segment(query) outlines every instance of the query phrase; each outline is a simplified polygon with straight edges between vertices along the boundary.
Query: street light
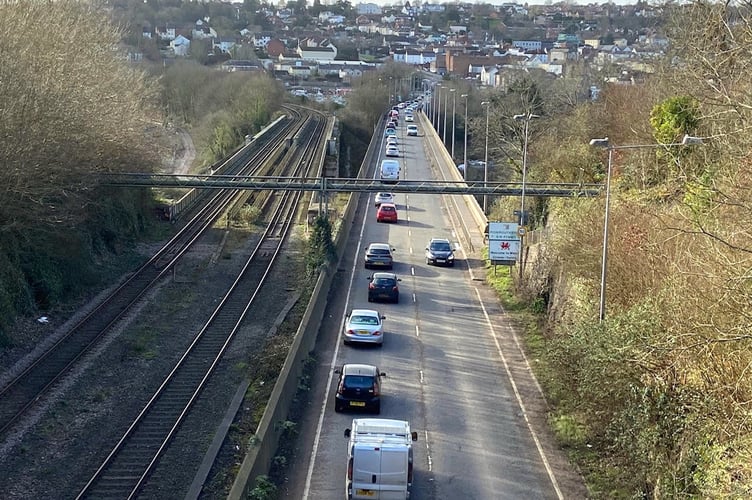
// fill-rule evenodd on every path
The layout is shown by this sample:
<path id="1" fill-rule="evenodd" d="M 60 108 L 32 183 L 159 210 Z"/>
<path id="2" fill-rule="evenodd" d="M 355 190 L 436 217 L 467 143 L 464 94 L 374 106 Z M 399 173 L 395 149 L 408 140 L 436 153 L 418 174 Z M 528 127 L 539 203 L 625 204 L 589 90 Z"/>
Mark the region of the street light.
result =
<path id="1" fill-rule="evenodd" d="M 484 190 L 487 186 L 488 176 L 488 150 L 489 128 L 490 101 L 485 101 L 481 102 L 481 106 L 486 106 L 486 116 L 485 139 L 485 146 L 484 169 Z M 484 191 L 483 199 L 483 208 L 484 214 L 487 214 L 487 195 Z M 466 167 L 467 170 L 467 164 Z"/>
<path id="2" fill-rule="evenodd" d="M 455 134 L 455 127 L 456 105 L 456 89 L 451 89 L 450 91 L 453 96 L 453 102 L 452 125 L 451 148 L 451 156 L 454 163 Z"/>
<path id="3" fill-rule="evenodd" d="M 439 129 L 440 120 L 441 104 L 441 92 L 442 88 L 443 88 L 441 84 L 437 84 L 437 111 L 435 117 L 436 118 L 435 122 L 434 127 L 438 135 Z"/>
<path id="4" fill-rule="evenodd" d="M 609 224 L 610 202 L 610 187 L 612 171 L 613 154 L 613 150 L 659 148 L 674 146 L 703 145 L 704 143 L 702 138 L 688 135 L 685 135 L 681 142 L 664 144 L 624 145 L 611 145 L 608 138 L 597 139 L 593 139 L 588 143 L 592 146 L 603 148 L 608 150 L 608 160 L 606 184 L 606 195 L 604 213 L 604 219 L 602 249 L 601 275 L 600 288 L 599 313 L 599 322 L 603 322 L 605 318 L 606 290 L 608 234 Z"/>
<path id="5" fill-rule="evenodd" d="M 445 147 L 446 145 L 446 113 L 448 108 L 449 110 L 449 94 L 453 89 L 447 89 L 447 92 L 444 92 L 444 132 L 441 140 L 444 144 Z"/>
<path id="6" fill-rule="evenodd" d="M 468 127 L 467 121 L 468 119 L 468 94 L 462 94 L 461 97 L 465 99 L 465 104 L 464 127 L 464 146 L 463 150 L 464 154 L 463 180 L 467 180 L 467 168 L 468 170 L 467 161 L 467 149 Z"/>
<path id="7" fill-rule="evenodd" d="M 526 181 L 527 159 L 529 132 L 529 124 L 530 120 L 541 117 L 539 115 L 528 113 L 526 114 L 518 114 L 513 116 L 513 119 L 517 121 L 524 121 L 524 132 L 523 155 L 522 177 L 521 196 L 520 221 L 520 226 L 526 226 L 525 207 Z M 519 268 L 520 278 L 522 278 L 523 272 L 523 241 L 524 235 L 520 234 L 519 259 Z"/>

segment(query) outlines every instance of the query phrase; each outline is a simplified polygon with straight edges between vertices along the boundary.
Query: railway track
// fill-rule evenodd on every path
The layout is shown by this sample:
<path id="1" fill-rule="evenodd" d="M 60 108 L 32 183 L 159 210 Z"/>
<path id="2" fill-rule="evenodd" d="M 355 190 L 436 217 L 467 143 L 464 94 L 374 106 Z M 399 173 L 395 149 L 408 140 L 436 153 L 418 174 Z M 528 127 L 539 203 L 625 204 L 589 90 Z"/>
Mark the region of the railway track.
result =
<path id="1" fill-rule="evenodd" d="M 6 433 L 43 394 L 58 380 L 121 318 L 130 310 L 149 289 L 170 271 L 175 264 L 236 199 L 238 192 L 233 190 L 206 190 L 201 197 L 200 207 L 182 226 L 175 236 L 89 313 L 0 390 L 0 435 Z M 274 156 L 274 150 L 286 149 L 289 139 L 305 130 L 306 117 L 294 108 L 288 108 L 291 118 L 285 126 L 281 127 L 260 147 L 239 150 L 222 164 L 222 171 L 236 175 L 264 175 L 274 166 L 265 165 L 267 159 Z"/>
<path id="2" fill-rule="evenodd" d="M 298 216 L 301 192 L 273 192 L 267 201 L 271 214 L 262 236 L 248 257 L 242 269 L 216 308 L 198 332 L 189 347 L 76 498 L 136 498 L 145 490 L 161 456 L 180 429 L 180 425 L 201 393 L 241 325 L 251 306 L 259 295 L 274 263 L 280 254 L 291 226 Z M 277 175 L 305 176 L 315 154 L 321 149 L 325 120 L 315 123 L 311 122 L 301 131 L 305 141 L 286 158 Z M 293 165 L 293 170 L 285 170 L 285 166 Z M 152 495 L 143 493 L 146 498 Z"/>

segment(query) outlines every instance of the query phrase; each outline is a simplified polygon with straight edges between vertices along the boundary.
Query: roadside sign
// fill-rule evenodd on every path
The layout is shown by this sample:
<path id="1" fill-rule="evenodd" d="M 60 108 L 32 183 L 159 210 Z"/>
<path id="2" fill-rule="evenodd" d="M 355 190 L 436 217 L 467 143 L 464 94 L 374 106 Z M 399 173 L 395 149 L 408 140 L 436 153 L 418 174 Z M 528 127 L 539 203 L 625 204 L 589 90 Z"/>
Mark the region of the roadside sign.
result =
<path id="1" fill-rule="evenodd" d="M 519 229 L 525 229 L 515 222 L 489 222 L 489 259 L 493 261 L 516 261 L 518 255 L 520 250 L 520 238 Z"/>

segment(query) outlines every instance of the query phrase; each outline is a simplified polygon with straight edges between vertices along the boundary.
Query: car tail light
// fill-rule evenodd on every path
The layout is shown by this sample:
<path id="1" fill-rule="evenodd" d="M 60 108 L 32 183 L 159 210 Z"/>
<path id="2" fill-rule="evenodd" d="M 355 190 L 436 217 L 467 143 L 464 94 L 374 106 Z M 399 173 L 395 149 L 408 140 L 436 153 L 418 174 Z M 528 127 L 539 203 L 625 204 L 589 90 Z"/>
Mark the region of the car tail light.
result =
<path id="1" fill-rule="evenodd" d="M 381 332 L 377 330 L 378 331 L 374 331 L 373 334 L 374 336 L 378 336 L 381 335 Z"/>
<path id="2" fill-rule="evenodd" d="M 392 291 L 396 292 L 398 291 L 398 287 L 396 286 L 395 285 L 392 289 Z"/>
<path id="3" fill-rule="evenodd" d="M 348 463 L 347 476 L 348 480 L 352 480 L 353 476 L 353 458 L 348 459 Z M 410 476 L 411 474 L 411 469 L 410 467 L 408 475 Z"/>
<path id="4" fill-rule="evenodd" d="M 374 288 L 375 290 L 375 285 L 372 283 L 369 284 L 369 289 L 373 290 Z"/>
<path id="5" fill-rule="evenodd" d="M 346 332 L 350 335 L 355 335 L 355 331 L 351 329 Z"/>

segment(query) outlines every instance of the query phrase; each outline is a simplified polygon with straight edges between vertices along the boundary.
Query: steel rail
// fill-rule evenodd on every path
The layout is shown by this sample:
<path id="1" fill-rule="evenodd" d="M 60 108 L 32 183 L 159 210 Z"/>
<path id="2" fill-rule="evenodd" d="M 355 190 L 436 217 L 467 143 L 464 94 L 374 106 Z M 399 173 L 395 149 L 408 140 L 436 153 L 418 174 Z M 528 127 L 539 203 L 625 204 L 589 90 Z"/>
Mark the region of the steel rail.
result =
<path id="1" fill-rule="evenodd" d="M 273 205 L 273 214 L 261 238 L 254 248 L 241 271 L 219 304 L 181 358 L 76 498 L 135 498 L 144 486 L 183 420 L 203 389 L 259 293 L 284 243 L 296 213 L 302 192 L 275 193 L 268 203 Z M 321 145 L 324 120 L 321 120 L 315 131 L 308 135 L 306 147 L 301 151 L 309 151 Z M 305 163 L 299 160 L 298 155 L 293 155 L 285 162 L 296 166 L 296 174 L 301 174 Z M 272 252 L 262 252 L 270 240 L 275 244 Z"/>
<path id="2" fill-rule="evenodd" d="M 151 287 L 165 275 L 191 246 L 213 223 L 239 192 L 230 190 L 214 192 L 197 213 L 165 245 L 59 339 L 37 357 L 22 371 L 5 385 L 0 392 L 0 435 L 6 431 L 64 374 L 131 308 L 136 304 Z M 263 166 L 263 161 L 274 147 L 284 147 L 285 138 L 301 128 L 305 120 L 300 114 L 298 118 L 276 133 L 268 143 L 253 155 L 244 155 L 241 149 L 225 162 L 228 170 L 238 172 L 244 167 L 257 174 Z"/>

